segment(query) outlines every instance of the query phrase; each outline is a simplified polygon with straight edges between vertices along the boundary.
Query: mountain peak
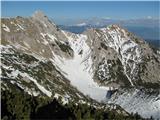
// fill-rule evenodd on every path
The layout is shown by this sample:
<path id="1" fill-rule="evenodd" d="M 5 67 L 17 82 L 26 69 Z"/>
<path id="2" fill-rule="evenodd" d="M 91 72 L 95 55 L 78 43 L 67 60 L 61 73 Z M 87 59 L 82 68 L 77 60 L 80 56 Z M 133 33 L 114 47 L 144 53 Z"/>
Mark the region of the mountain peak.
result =
<path id="1" fill-rule="evenodd" d="M 52 28 L 51 29 L 53 29 L 53 26 L 55 27 L 57 25 L 47 17 L 44 13 L 44 12 L 39 10 L 34 12 L 34 14 L 32 16 L 33 19 L 37 20 L 37 21 L 40 21 L 45 27 L 50 26 L 51 27 L 52 26 Z M 47 29 L 49 29 L 48 27 Z M 52 26 L 52 25 L 54 25 Z"/>
<path id="2" fill-rule="evenodd" d="M 122 27 L 118 24 L 111 24 L 113 25 L 109 25 L 108 28 L 112 28 L 115 29 L 119 28 L 122 29 Z"/>
<path id="3" fill-rule="evenodd" d="M 38 10 L 37 12 L 36 10 L 32 16 L 33 18 L 46 19 L 47 17 L 42 11 Z"/>

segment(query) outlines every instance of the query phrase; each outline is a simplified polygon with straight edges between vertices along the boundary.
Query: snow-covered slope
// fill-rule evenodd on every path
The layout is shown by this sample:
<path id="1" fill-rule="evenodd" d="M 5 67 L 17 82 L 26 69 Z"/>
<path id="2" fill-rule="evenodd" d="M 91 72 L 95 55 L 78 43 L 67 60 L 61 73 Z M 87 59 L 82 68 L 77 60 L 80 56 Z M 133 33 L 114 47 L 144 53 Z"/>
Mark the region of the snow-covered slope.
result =
<path id="1" fill-rule="evenodd" d="M 103 101 L 105 100 L 105 96 L 108 89 L 108 87 L 101 87 L 95 82 L 93 80 L 92 75 L 93 77 L 92 70 L 92 64 L 91 55 L 90 57 L 91 50 L 87 44 L 86 45 L 87 36 L 85 35 L 72 35 L 74 34 L 68 35 L 67 32 L 63 31 L 63 34 L 68 38 L 69 42 L 70 45 L 74 52 L 74 56 L 73 59 L 69 59 L 62 58 L 56 57 L 58 58 L 51 59 L 55 65 L 57 65 L 61 70 L 64 75 L 70 80 L 72 85 L 77 87 L 78 91 L 79 90 L 86 95 L 87 95 L 94 99 L 99 101 Z"/>
<path id="2" fill-rule="evenodd" d="M 36 12 L 32 17 L 26 18 L 19 17 L 13 18 L 2 19 L 2 43 L 3 45 L 1 50 L 4 51 L 1 56 L 2 62 L 2 75 L 3 79 L 2 84 L 3 89 L 8 89 L 10 85 L 16 85 L 21 89 L 28 93 L 36 96 L 39 95 L 53 97 L 62 96 L 65 100 L 65 96 L 69 96 L 75 100 L 85 100 L 89 99 L 83 95 L 87 95 L 96 100 L 106 102 L 106 94 L 113 89 L 113 95 L 111 94 L 109 102 L 118 104 L 128 111 L 131 112 L 137 112 L 145 117 L 149 117 L 151 115 L 156 118 L 159 111 L 158 102 L 159 104 L 159 93 L 160 79 L 158 71 L 160 70 L 160 56 L 145 42 L 131 33 L 117 25 L 113 25 L 100 29 L 90 29 L 81 34 L 75 34 L 61 30 L 53 23 L 41 12 Z M 154 90 L 156 94 L 139 92 L 135 91 L 142 89 L 146 91 L 150 91 Z M 130 91 L 131 89 L 137 94 L 135 98 Z M 155 109 L 145 107 L 147 104 Z M 145 108 L 149 110 L 142 112 L 142 108 Z M 123 91 L 124 87 L 128 90 Z M 132 107 L 128 105 L 132 103 Z M 6 83 L 5 79 L 9 80 Z M 127 101 L 122 103 L 122 100 Z M 128 93 L 129 97 L 126 97 Z M 146 102 L 140 105 L 144 101 Z M 152 114 L 147 114 L 149 112 Z"/>
<path id="3" fill-rule="evenodd" d="M 129 90 L 123 89 L 118 92 L 112 96 L 112 98 L 108 101 L 106 102 L 111 103 L 117 104 L 119 105 L 127 111 L 131 113 L 136 113 L 136 112 L 140 114 L 141 115 L 146 118 L 150 118 L 151 116 L 155 118 L 155 119 L 159 119 L 160 117 L 160 97 L 159 90 L 157 91 L 152 89 L 152 90 L 137 89 L 133 89 L 133 88 Z"/>
<path id="4" fill-rule="evenodd" d="M 107 37 L 104 40 L 107 45 L 115 50 L 120 55 L 121 55 L 120 59 L 122 64 L 124 67 L 124 71 L 132 86 L 134 85 L 132 81 L 133 80 L 134 80 L 138 73 L 137 66 L 141 61 L 141 50 L 140 46 L 133 41 L 127 34 L 124 30 L 119 28 L 119 27 L 115 25 L 110 27 L 102 29 L 101 29 L 103 32 L 109 34 L 104 36 Z M 108 38 L 109 37 L 111 38 Z"/>
<path id="5" fill-rule="evenodd" d="M 90 100 L 86 97 L 74 87 L 70 84 L 69 80 L 62 75 L 55 67 L 52 63 L 52 62 L 48 60 L 35 57 L 33 55 L 21 52 L 20 52 L 14 47 L 10 45 L 5 46 L 1 45 L 0 47 L 2 52 L 1 53 L 1 71 L 2 69 L 1 78 L 1 89 L 4 90 L 10 90 L 19 89 L 31 95 L 36 96 L 41 96 L 53 98 L 59 96 L 60 96 L 67 101 L 63 101 L 65 102 L 70 101 L 68 100 L 77 101 L 83 101 Z"/>

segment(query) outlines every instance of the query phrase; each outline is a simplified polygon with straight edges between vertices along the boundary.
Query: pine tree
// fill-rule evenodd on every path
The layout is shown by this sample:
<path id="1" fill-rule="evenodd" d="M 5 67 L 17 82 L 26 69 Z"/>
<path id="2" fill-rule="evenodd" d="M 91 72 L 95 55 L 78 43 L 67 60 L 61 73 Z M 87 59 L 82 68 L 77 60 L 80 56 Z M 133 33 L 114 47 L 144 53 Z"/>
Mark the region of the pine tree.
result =
<path id="1" fill-rule="evenodd" d="M 77 120 L 81 120 L 81 112 L 79 108 L 76 115 Z"/>

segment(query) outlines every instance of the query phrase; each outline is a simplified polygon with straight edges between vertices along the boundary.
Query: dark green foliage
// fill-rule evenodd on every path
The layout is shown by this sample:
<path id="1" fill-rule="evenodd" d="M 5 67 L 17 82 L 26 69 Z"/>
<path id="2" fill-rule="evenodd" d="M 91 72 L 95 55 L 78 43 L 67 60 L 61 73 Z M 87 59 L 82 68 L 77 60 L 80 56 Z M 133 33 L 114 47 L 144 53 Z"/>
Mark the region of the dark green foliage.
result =
<path id="1" fill-rule="evenodd" d="M 2 91 L 2 96 L 1 100 L 2 108 L 1 106 L 2 119 L 17 119 L 19 120 L 24 119 L 28 119 L 30 118 L 30 114 L 33 112 L 33 108 L 36 106 L 36 102 L 33 98 L 26 94 L 24 94 L 21 92 L 17 90 L 18 91 L 13 92 L 7 91 Z"/>
<path id="2" fill-rule="evenodd" d="M 143 86 L 145 86 L 147 88 L 159 89 L 160 87 L 160 85 L 156 83 L 144 83 Z"/>
<path id="3" fill-rule="evenodd" d="M 150 88 L 155 89 L 159 89 L 160 87 L 160 85 L 156 83 L 152 83 L 142 82 L 142 80 L 139 80 L 137 83 L 137 85 L 142 86 L 149 89 Z"/>
<path id="4" fill-rule="evenodd" d="M 59 25 L 58 27 L 56 24 L 56 30 L 59 31 L 60 31 Z"/>
<path id="5" fill-rule="evenodd" d="M 122 70 L 123 69 L 118 66 L 118 68 L 117 72 L 118 70 L 117 75 L 117 81 L 118 83 L 122 81 L 124 84 L 123 88 L 124 87 L 130 87 L 131 85 L 128 79 L 125 75 Z"/>
<path id="6" fill-rule="evenodd" d="M 2 107 L 1 114 L 2 112 L 1 117 L 4 120 L 17 119 L 15 120 L 28 119 L 34 119 L 32 120 L 38 119 L 36 120 L 43 119 L 62 119 L 69 120 L 67 119 L 74 120 L 97 120 L 112 119 L 121 120 L 125 119 L 132 120 L 137 120 L 142 118 L 138 115 L 139 114 L 129 116 L 121 113 L 119 113 L 115 110 L 109 110 L 102 108 L 96 108 L 91 105 L 83 104 L 76 104 L 72 102 L 70 102 L 67 104 L 63 105 L 59 98 L 59 100 L 53 99 L 52 101 L 48 99 L 48 100 L 43 98 L 35 97 L 29 95 L 22 92 L 18 90 L 16 90 L 13 92 L 8 91 L 6 90 L 7 91 L 2 91 L 2 96 L 1 101 Z"/>
<path id="7" fill-rule="evenodd" d="M 136 85 L 139 86 L 147 88 L 158 89 L 160 88 L 160 83 L 155 83 L 147 82 L 143 82 L 142 77 L 141 79 L 141 74 L 143 77 L 144 73 L 147 77 L 148 75 L 148 74 L 145 70 L 147 69 L 145 63 L 143 63 L 139 65 L 140 69 L 139 71 L 140 75 L 138 77 L 140 78 L 136 81 Z"/>
<path id="8" fill-rule="evenodd" d="M 58 46 L 59 46 L 62 51 L 68 53 L 70 56 L 72 51 L 73 51 L 69 45 L 67 44 L 63 44 L 59 42 L 56 42 Z"/>
<path id="9" fill-rule="evenodd" d="M 98 47 L 98 50 L 101 50 L 101 47 Z"/>
<path id="10" fill-rule="evenodd" d="M 68 108 L 66 108 L 55 99 L 52 101 L 52 102 L 46 105 L 39 108 L 36 113 L 31 116 L 31 119 L 69 119 L 69 117 L 73 117 L 72 113 L 71 112 Z"/>
<path id="11" fill-rule="evenodd" d="M 108 48 L 102 41 L 101 43 L 101 47 L 105 49 L 106 51 Z"/>
<path id="12" fill-rule="evenodd" d="M 19 54 L 19 56 L 18 57 L 25 62 L 29 64 L 31 64 L 31 62 L 35 62 L 36 61 L 37 63 L 38 60 L 34 57 L 30 55 L 26 54 L 22 53 L 24 54 Z"/>
<path id="13" fill-rule="evenodd" d="M 17 119 L 15 120 L 29 119 L 34 115 L 38 108 L 48 103 L 49 100 L 47 99 L 40 98 L 31 96 L 24 92 L 17 89 L 14 89 L 16 90 L 11 92 L 7 90 L 5 91 L 1 91 L 1 118 L 4 120 L 6 120 L 11 119 L 9 120 Z"/>
<path id="14" fill-rule="evenodd" d="M 104 70 L 106 66 L 107 68 L 107 65 L 104 63 L 105 59 L 105 58 L 98 64 L 98 68 L 97 71 L 96 71 L 94 76 L 96 80 L 98 78 L 99 81 L 98 82 L 102 84 L 106 84 L 105 83 L 107 80 L 107 84 L 114 82 L 115 83 L 122 84 L 123 87 L 130 87 L 131 85 L 128 79 L 124 73 L 124 69 L 122 64 L 120 60 L 119 59 L 115 60 L 113 60 L 107 59 L 107 64 L 111 64 L 111 66 L 108 66 L 109 72 L 109 73 L 111 77 L 106 79 L 101 80 L 103 79 L 100 78 L 104 76 L 100 76 L 102 75 L 98 73 L 100 73 L 99 71 L 99 67 L 100 65 L 104 65 Z M 114 81 L 111 81 L 111 79 L 114 79 Z"/>

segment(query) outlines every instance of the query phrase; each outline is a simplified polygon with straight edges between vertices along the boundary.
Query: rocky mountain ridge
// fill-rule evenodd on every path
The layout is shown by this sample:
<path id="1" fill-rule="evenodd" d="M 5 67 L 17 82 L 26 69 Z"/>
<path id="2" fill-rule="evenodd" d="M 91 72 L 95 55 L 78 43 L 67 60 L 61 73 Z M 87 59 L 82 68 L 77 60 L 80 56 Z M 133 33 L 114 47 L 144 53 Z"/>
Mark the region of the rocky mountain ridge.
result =
<path id="1" fill-rule="evenodd" d="M 90 29 L 81 34 L 74 34 L 60 29 L 41 12 L 36 12 L 32 17 L 26 18 L 19 17 L 2 19 L 2 33 L 1 58 L 2 62 L 1 66 L 2 70 L 2 88 L 7 89 L 9 84 L 16 85 L 25 91 L 32 95 L 46 95 L 49 97 L 56 97 L 58 94 L 53 95 L 54 92 L 60 94 L 66 101 L 71 98 L 71 99 L 85 101 L 90 98 L 86 98 L 85 95 L 89 95 L 93 99 L 99 101 L 108 102 L 106 99 L 106 93 L 111 88 L 115 88 L 119 90 L 111 98 L 109 102 L 119 104 L 120 105 L 130 112 L 139 112 L 138 107 L 142 107 L 134 105 L 138 108 L 136 110 L 132 109 L 135 106 L 130 106 L 130 110 L 124 107 L 125 103 L 122 105 L 114 96 L 118 95 L 125 99 L 122 92 L 120 92 L 124 87 L 127 88 L 124 93 L 133 94 L 129 92 L 131 88 L 135 89 L 144 89 L 144 91 L 149 91 L 155 88 L 153 96 L 156 97 L 155 101 L 151 102 L 150 94 L 145 94 L 143 97 L 147 104 L 154 105 L 154 109 L 150 108 L 149 111 L 154 111 L 147 116 L 143 113 L 140 115 L 147 117 L 154 116 L 155 118 L 159 118 L 158 114 L 160 101 L 159 100 L 159 91 L 160 79 L 158 71 L 160 70 L 160 55 L 154 52 L 147 43 L 126 30 L 117 25 L 113 25 L 100 29 Z M 10 79 L 9 83 L 4 80 L 9 78 Z M 37 88 L 30 87 L 34 84 Z M 68 87 L 64 85 L 68 83 Z M 74 87 L 69 86 L 70 83 Z M 129 104 L 132 101 L 128 101 Z"/>

